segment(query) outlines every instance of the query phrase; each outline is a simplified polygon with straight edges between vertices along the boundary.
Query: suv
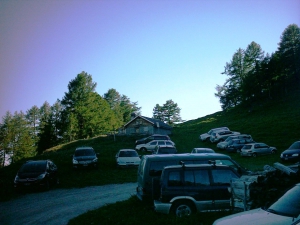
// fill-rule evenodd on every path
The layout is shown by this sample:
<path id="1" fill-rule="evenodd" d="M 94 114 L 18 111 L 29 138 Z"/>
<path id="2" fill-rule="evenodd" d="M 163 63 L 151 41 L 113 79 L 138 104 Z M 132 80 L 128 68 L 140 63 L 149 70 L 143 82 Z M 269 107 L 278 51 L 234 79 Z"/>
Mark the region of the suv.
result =
<path id="1" fill-rule="evenodd" d="M 251 171 L 248 171 L 236 162 L 232 160 L 230 156 L 223 154 L 214 153 L 210 153 L 194 154 L 186 153 L 184 154 L 163 154 L 143 155 L 140 163 L 138 169 L 137 177 L 137 181 L 136 196 L 142 201 L 146 201 L 156 199 L 159 195 L 157 188 L 162 171 L 164 167 L 172 165 L 179 165 L 181 161 L 187 164 L 207 164 L 211 160 L 215 161 L 217 165 L 228 165 L 238 172 L 237 173 L 246 175 L 251 173 Z"/>
<path id="2" fill-rule="evenodd" d="M 58 184 L 59 182 L 57 175 L 58 169 L 57 171 L 57 166 L 50 160 L 30 160 L 23 164 L 17 173 L 17 174 L 14 180 L 14 188 L 18 191 L 22 188 L 41 188 L 45 190 L 48 190 L 51 184 Z"/>
<path id="3" fill-rule="evenodd" d="M 236 152 L 240 153 L 242 148 L 244 147 L 244 145 L 252 143 L 256 143 L 252 140 L 248 139 L 233 139 L 229 141 L 227 147 L 224 149 L 228 152 Z"/>
<path id="4" fill-rule="evenodd" d="M 96 157 L 100 154 L 98 152 L 97 155 L 92 147 L 77 147 L 73 156 L 73 168 L 76 169 L 80 167 L 92 167 L 97 168 L 98 164 L 98 157 Z"/>
<path id="5" fill-rule="evenodd" d="M 214 131 L 223 130 L 229 130 L 229 128 L 227 127 L 220 127 L 218 128 L 214 128 L 209 131 L 206 133 L 200 135 L 199 138 L 201 141 L 207 141 L 209 140 L 211 135 Z"/>
<path id="6" fill-rule="evenodd" d="M 144 152 L 149 151 L 153 152 L 157 145 L 158 146 L 168 146 L 173 147 L 175 145 L 174 142 L 173 142 L 169 140 L 155 140 L 151 141 L 145 144 L 140 144 L 135 147 L 135 149 L 139 151 L 139 150 L 144 151 Z"/>
<path id="7" fill-rule="evenodd" d="M 184 216 L 188 216 L 197 211 L 202 212 L 214 210 L 227 210 L 231 208 L 230 200 L 231 195 L 228 189 L 230 187 L 230 183 L 233 178 L 237 179 L 241 176 L 231 167 L 223 165 L 216 165 L 216 162 L 211 161 L 211 164 L 193 165 L 185 165 L 183 162 L 182 165 L 170 166 L 165 167 L 162 173 L 160 181 L 160 196 L 158 200 L 154 200 L 154 207 L 156 212 L 168 214 L 171 212 L 180 217 Z"/>
<path id="8" fill-rule="evenodd" d="M 148 137 L 143 138 L 138 140 L 136 140 L 135 144 L 136 146 L 141 144 L 145 144 L 153 140 L 170 140 L 170 137 L 168 135 L 164 135 L 154 134 Z"/>
<path id="9" fill-rule="evenodd" d="M 152 154 L 175 154 L 177 153 L 177 149 L 173 146 L 161 146 L 157 145 L 153 151 Z"/>
<path id="10" fill-rule="evenodd" d="M 212 143 L 216 143 L 222 141 L 223 141 L 228 138 L 227 137 L 231 136 L 238 135 L 241 133 L 239 132 L 225 130 L 221 130 L 223 131 L 219 131 L 213 132 L 211 136 L 210 135 L 210 140 Z"/>
<path id="11" fill-rule="evenodd" d="M 227 137 L 225 140 L 226 141 L 222 141 L 217 144 L 217 148 L 220 149 L 226 149 L 228 145 L 229 142 L 233 139 L 241 139 L 249 141 L 253 141 L 252 136 L 248 134 L 239 134 L 241 135 L 236 135 Z"/>

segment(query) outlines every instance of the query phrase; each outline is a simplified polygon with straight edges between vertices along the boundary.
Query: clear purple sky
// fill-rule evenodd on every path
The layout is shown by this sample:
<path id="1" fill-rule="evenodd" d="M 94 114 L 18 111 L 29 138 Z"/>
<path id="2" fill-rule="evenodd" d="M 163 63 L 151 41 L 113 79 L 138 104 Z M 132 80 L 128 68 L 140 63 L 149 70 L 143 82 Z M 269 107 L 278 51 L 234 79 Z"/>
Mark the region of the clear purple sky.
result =
<path id="1" fill-rule="evenodd" d="M 216 84 L 222 85 L 227 77 L 220 74 L 238 48 L 246 49 L 253 40 L 259 44 L 265 53 L 272 53 L 277 50 L 281 34 L 287 26 L 294 23 L 300 26 L 300 0 L 249 0 L 245 1 L 229 0 L 76 0 L 30 0 L 24 1 L 0 0 L 0 123 L 6 111 L 15 112 L 26 111 L 35 105 L 39 107 L 46 101 L 51 105 L 58 99 L 62 99 L 67 89 L 68 83 L 83 71 L 92 75 L 93 81 L 97 83 L 96 91 L 102 96 L 111 88 L 116 89 L 120 94 L 125 95 L 142 107 L 142 115 L 152 117 L 152 109 L 157 104 L 162 105 L 171 98 L 181 109 L 182 120 L 196 119 L 221 110 L 218 99 L 214 96 Z"/>

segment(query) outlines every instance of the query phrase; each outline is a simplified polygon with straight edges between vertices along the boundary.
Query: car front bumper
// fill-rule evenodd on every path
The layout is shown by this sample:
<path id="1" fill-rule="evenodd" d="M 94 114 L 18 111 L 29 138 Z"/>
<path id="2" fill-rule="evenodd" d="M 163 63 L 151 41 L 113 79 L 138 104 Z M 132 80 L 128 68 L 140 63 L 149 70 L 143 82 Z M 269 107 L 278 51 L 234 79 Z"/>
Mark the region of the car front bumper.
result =
<path id="1" fill-rule="evenodd" d="M 252 156 L 253 152 L 249 153 L 251 152 L 241 152 L 240 155 L 243 156 Z"/>
<path id="2" fill-rule="evenodd" d="M 170 203 L 162 203 L 162 202 L 158 200 L 154 200 L 154 210 L 159 213 L 169 214 L 172 204 Z"/>

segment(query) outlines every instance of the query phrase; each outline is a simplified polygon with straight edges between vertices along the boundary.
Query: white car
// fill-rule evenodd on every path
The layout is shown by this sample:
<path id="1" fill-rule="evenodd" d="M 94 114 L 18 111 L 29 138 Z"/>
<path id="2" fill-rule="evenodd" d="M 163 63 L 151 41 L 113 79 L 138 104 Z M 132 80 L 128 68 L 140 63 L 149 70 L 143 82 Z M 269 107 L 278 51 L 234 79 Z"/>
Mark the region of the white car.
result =
<path id="1" fill-rule="evenodd" d="M 199 138 L 201 141 L 207 141 L 209 140 L 211 135 L 213 131 L 222 130 L 229 130 L 229 128 L 227 127 L 220 127 L 218 128 L 214 128 L 210 130 L 206 133 L 200 135 Z"/>
<path id="2" fill-rule="evenodd" d="M 210 139 L 211 142 L 213 143 L 217 143 L 221 141 L 225 141 L 226 138 L 227 140 L 227 137 L 231 136 L 238 135 L 241 133 L 239 132 L 226 130 L 222 130 L 220 131 L 215 131 L 211 134 Z"/>
<path id="3" fill-rule="evenodd" d="M 235 214 L 221 218 L 215 221 L 212 225 L 241 225 L 239 224 L 246 225 L 293 225 L 300 224 L 300 182 L 293 187 L 293 188 L 288 191 L 280 198 L 268 208 L 260 208 L 247 211 Z"/>
<path id="4" fill-rule="evenodd" d="M 122 149 L 120 150 L 119 150 L 115 157 L 116 159 L 116 163 L 118 167 L 139 166 L 140 162 L 140 157 L 136 151 L 137 150 L 131 149 Z"/>
<path id="5" fill-rule="evenodd" d="M 140 144 L 135 147 L 136 150 L 140 151 L 144 151 L 144 152 L 148 151 L 152 152 L 154 151 L 156 146 L 171 147 L 175 147 L 175 143 L 169 140 L 154 140 L 152 141 L 151 141 L 145 144 Z"/>

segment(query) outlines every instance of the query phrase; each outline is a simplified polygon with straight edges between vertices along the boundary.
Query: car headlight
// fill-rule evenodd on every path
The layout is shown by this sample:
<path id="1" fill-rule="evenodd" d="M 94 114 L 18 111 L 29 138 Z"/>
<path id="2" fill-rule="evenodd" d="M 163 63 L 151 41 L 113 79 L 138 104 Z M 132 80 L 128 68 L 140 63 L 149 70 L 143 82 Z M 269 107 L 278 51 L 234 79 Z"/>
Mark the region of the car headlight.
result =
<path id="1" fill-rule="evenodd" d="M 97 162 L 98 159 L 96 158 L 92 160 L 94 161 L 92 162 Z"/>
<path id="2" fill-rule="evenodd" d="M 77 160 L 73 158 L 73 164 L 78 164 L 78 161 Z"/>
<path id="3" fill-rule="evenodd" d="M 19 180 L 19 178 L 17 174 L 14 181 L 14 182 L 18 182 Z"/>
<path id="4" fill-rule="evenodd" d="M 298 155 L 300 154 L 296 153 L 291 155 L 294 157 L 300 156 Z"/>
<path id="5" fill-rule="evenodd" d="M 44 174 L 41 174 L 36 178 L 40 180 L 45 178 L 46 174 L 47 173 L 42 173 Z"/>

